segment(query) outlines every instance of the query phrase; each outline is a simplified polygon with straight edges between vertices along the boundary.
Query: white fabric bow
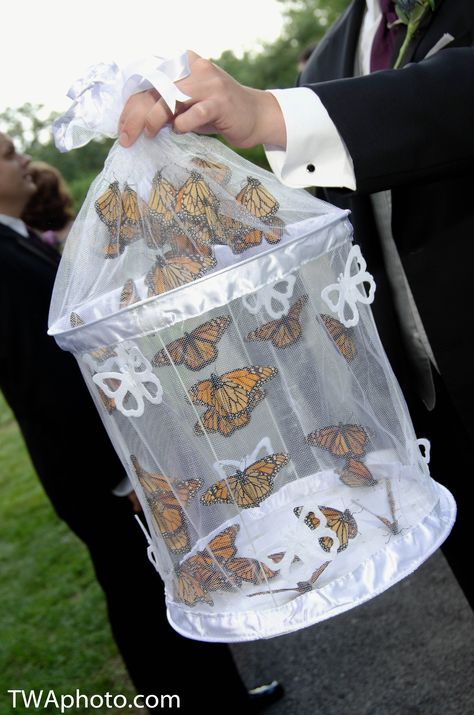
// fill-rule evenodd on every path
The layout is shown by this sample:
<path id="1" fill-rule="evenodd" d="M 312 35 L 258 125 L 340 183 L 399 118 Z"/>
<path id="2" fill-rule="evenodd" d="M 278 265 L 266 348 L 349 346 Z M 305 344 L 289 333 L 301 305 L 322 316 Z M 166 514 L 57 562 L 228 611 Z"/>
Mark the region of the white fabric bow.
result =
<path id="1" fill-rule="evenodd" d="M 66 95 L 74 101 L 71 107 L 53 123 L 53 134 L 56 146 L 62 152 L 83 146 L 93 138 L 116 137 L 119 118 L 128 97 L 154 87 L 174 114 L 177 101 L 185 101 L 191 98 L 179 90 L 174 83 L 190 74 L 187 52 L 175 58 L 168 59 L 156 56 L 137 61 L 122 69 L 115 63 L 100 63 L 89 67 L 84 77 L 75 81 Z"/>

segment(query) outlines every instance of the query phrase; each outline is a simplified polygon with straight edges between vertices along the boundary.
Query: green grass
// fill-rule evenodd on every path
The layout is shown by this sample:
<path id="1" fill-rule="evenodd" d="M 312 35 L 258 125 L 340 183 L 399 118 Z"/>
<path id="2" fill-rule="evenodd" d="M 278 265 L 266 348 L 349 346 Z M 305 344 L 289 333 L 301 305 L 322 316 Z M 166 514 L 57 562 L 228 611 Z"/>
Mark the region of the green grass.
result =
<path id="1" fill-rule="evenodd" d="M 40 710 L 19 706 L 14 709 L 8 689 L 39 690 L 54 689 L 57 694 L 75 693 L 76 688 L 86 694 L 122 693 L 131 699 L 134 693 L 110 632 L 103 595 L 95 579 L 87 552 L 82 544 L 56 516 L 40 485 L 30 461 L 17 425 L 0 392 L 0 713 L 59 712 L 54 705 Z M 65 712 L 118 713 L 144 714 L 145 710 L 125 709 L 82 709 Z"/>

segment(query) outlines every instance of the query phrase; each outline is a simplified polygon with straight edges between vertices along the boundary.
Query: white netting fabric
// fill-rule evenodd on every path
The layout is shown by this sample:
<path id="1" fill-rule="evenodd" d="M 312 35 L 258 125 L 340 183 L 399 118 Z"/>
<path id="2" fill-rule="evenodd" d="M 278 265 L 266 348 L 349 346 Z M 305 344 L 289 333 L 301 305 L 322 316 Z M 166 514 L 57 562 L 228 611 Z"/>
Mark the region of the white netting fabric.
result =
<path id="1" fill-rule="evenodd" d="M 165 128 L 153 141 L 141 137 L 131 150 L 115 145 L 100 176 L 95 180 L 68 239 L 58 275 L 51 308 L 50 331 L 62 347 L 74 352 L 106 427 L 138 495 L 148 523 L 153 559 L 165 583 L 170 622 L 183 634 L 203 640 L 243 640 L 285 633 L 334 615 L 379 593 L 418 566 L 449 533 L 455 511 L 451 496 L 431 480 L 401 394 L 380 343 L 370 311 L 375 285 L 352 238 L 348 215 L 302 191 L 285 189 L 271 174 L 252 165 L 213 139 L 175 135 Z"/>

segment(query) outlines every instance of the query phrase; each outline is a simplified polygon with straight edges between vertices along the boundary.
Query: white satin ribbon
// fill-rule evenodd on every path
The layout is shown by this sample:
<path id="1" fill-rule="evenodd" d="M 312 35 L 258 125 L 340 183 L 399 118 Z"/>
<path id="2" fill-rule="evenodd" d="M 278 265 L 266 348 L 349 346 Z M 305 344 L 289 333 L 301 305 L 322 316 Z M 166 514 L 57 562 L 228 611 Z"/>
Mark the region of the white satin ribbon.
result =
<path id="1" fill-rule="evenodd" d="M 93 139 L 108 137 L 114 139 L 117 135 L 118 121 L 126 101 L 134 94 L 153 88 L 157 90 L 173 114 L 176 108 L 176 102 L 191 99 L 175 86 L 175 82 L 184 78 L 190 74 L 187 52 L 175 58 L 164 58 L 156 56 L 136 61 L 122 69 L 115 63 L 100 63 L 89 67 L 84 77 L 75 81 L 66 95 L 74 101 L 71 107 L 53 123 L 53 134 L 56 146 L 62 152 L 83 146 Z"/>

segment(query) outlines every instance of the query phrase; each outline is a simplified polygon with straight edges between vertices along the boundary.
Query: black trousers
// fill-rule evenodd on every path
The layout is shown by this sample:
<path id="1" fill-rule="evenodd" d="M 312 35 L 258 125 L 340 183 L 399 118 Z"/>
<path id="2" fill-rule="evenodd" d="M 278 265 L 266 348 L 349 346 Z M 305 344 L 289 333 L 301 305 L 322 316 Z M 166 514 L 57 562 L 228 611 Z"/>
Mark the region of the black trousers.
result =
<path id="1" fill-rule="evenodd" d="M 474 592 L 469 563 L 469 551 L 472 538 L 470 531 L 470 520 L 472 516 L 473 476 L 472 458 L 474 446 L 452 402 L 442 379 L 437 372 L 433 370 L 436 395 L 436 403 L 432 412 L 426 409 L 420 399 L 408 389 L 405 393 L 417 436 L 429 438 L 431 445 L 430 471 L 433 478 L 448 488 L 455 498 L 457 505 L 457 517 L 451 533 L 441 548 L 458 582 L 471 606 L 474 608 Z"/>
<path id="2" fill-rule="evenodd" d="M 163 583 L 147 556 L 145 538 L 134 517 L 127 498 L 110 496 L 106 517 L 98 524 L 101 534 L 100 538 L 89 539 L 87 543 L 98 580 L 106 596 L 109 616 L 114 637 L 137 692 L 144 694 L 179 694 L 181 703 L 180 712 L 195 713 L 199 706 L 207 713 L 221 713 L 230 702 L 243 709 L 247 692 L 238 672 L 229 648 L 226 644 L 195 641 L 179 635 L 169 624 L 166 617 Z"/>

